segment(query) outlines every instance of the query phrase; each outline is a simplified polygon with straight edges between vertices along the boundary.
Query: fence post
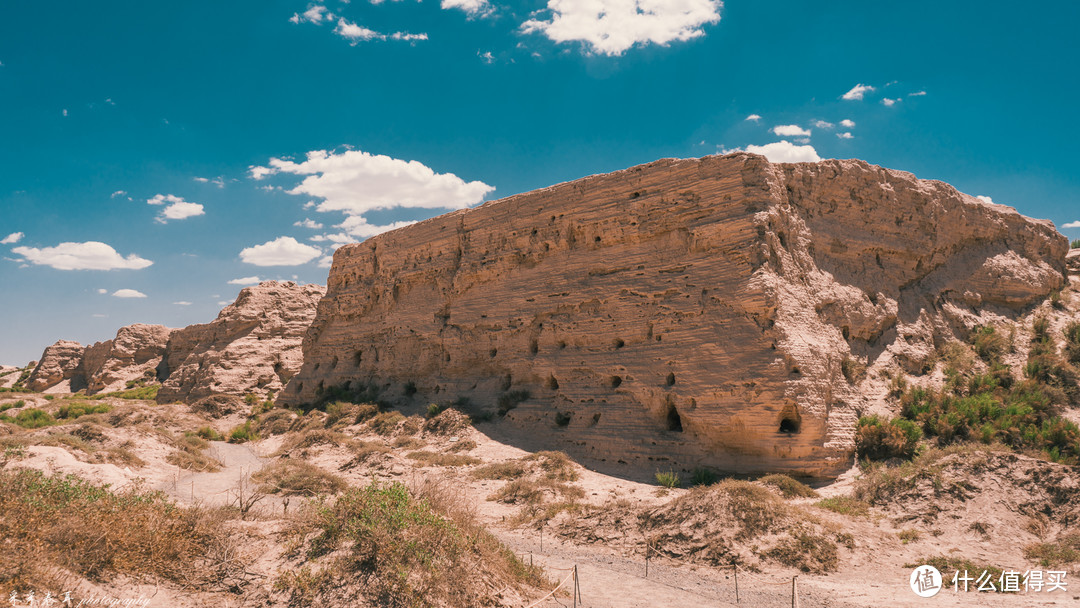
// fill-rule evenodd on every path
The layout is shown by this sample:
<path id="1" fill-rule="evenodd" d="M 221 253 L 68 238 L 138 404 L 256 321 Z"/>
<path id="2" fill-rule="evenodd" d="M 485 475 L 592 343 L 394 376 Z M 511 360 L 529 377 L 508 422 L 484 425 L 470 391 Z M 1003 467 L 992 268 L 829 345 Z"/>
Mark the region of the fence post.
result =
<path id="1" fill-rule="evenodd" d="M 645 577 L 648 578 L 649 564 L 649 554 L 651 545 L 648 539 L 646 539 L 645 558 Z"/>
<path id="2" fill-rule="evenodd" d="M 798 608 L 797 589 L 797 575 L 794 575 L 792 582 L 792 597 L 791 604 L 792 608 Z"/>
<path id="3" fill-rule="evenodd" d="M 736 603 L 739 604 L 739 592 L 737 575 L 738 569 L 737 565 L 733 567 L 734 574 L 735 588 Z"/>

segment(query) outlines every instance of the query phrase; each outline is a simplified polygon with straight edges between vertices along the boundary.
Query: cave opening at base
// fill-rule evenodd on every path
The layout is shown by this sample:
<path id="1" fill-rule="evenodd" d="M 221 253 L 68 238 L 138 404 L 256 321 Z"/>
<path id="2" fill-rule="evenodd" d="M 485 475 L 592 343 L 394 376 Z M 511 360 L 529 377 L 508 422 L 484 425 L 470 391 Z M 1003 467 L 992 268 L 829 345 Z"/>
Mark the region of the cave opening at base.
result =
<path id="1" fill-rule="evenodd" d="M 680 432 L 684 431 L 680 415 L 673 404 L 669 404 L 666 416 L 667 431 Z"/>
<path id="2" fill-rule="evenodd" d="M 801 423 L 801 417 L 794 405 L 786 405 L 781 414 L 781 418 L 779 424 L 778 432 L 785 434 L 795 434 L 800 431 Z"/>

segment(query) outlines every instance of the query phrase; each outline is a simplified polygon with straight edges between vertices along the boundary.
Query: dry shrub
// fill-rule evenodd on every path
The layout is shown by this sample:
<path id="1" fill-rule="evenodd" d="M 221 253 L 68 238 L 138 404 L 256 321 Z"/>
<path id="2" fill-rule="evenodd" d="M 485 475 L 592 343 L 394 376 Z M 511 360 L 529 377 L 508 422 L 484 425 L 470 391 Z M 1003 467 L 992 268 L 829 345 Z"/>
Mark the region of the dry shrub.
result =
<path id="1" fill-rule="evenodd" d="M 247 409 L 241 397 L 231 395 L 217 394 L 200 400 L 190 406 L 191 411 L 213 417 L 223 417 L 238 411 L 243 411 Z"/>
<path id="2" fill-rule="evenodd" d="M 399 449 L 416 449 L 427 445 L 422 441 L 414 437 L 408 436 L 403 436 L 395 439 L 392 443 L 393 447 Z"/>
<path id="3" fill-rule="evenodd" d="M 261 435 L 269 436 L 285 434 L 291 430 L 299 418 L 296 414 L 289 410 L 282 408 L 276 408 L 261 416 L 257 426 L 258 432 Z"/>
<path id="4" fill-rule="evenodd" d="M 426 421 L 422 427 L 425 432 L 437 435 L 453 435 L 458 433 L 470 425 L 470 420 L 468 416 L 455 409 L 446 409 Z"/>
<path id="5" fill-rule="evenodd" d="M 1044 567 L 1056 567 L 1080 562 L 1080 532 L 1071 532 L 1060 537 L 1054 542 L 1040 542 L 1027 545 L 1024 549 L 1025 558 L 1033 561 Z"/>
<path id="6" fill-rule="evenodd" d="M 284 495 L 299 495 L 314 496 L 322 494 L 335 494 L 344 490 L 347 485 L 344 479 L 306 461 L 288 459 L 279 460 L 251 475 L 252 480 L 261 484 L 260 489 L 268 493 L 280 493 Z"/>
<path id="7" fill-rule="evenodd" d="M 386 454 L 390 452 L 390 448 L 383 444 L 377 441 L 365 441 L 357 439 L 352 439 L 345 445 L 355 456 L 354 460 L 357 462 L 364 462 L 372 456 Z"/>
<path id="8" fill-rule="evenodd" d="M 209 446 L 209 442 L 196 434 L 187 434 L 175 439 L 172 443 L 177 449 L 166 457 L 167 462 L 184 469 L 200 472 L 213 472 L 219 470 L 223 465 L 216 459 L 203 453 Z"/>
<path id="9" fill-rule="evenodd" d="M 785 498 L 793 498 L 797 497 L 810 498 L 817 497 L 818 493 L 805 484 L 798 481 L 787 475 L 779 474 L 771 474 L 757 480 L 761 483 L 775 487 L 781 494 Z"/>
<path id="10" fill-rule="evenodd" d="M 515 460 L 505 462 L 488 464 L 473 470 L 470 474 L 477 479 L 504 480 L 513 480 L 522 477 L 527 473 L 527 468 L 519 461 Z"/>
<path id="11" fill-rule="evenodd" d="M 454 453 L 458 452 L 471 451 L 477 447 L 477 443 L 472 440 L 465 440 L 463 441 L 458 441 L 450 443 L 445 449 L 445 451 Z"/>
<path id="12" fill-rule="evenodd" d="M 523 458 L 522 460 L 526 462 L 536 462 L 544 472 L 546 477 L 560 481 L 576 481 L 579 476 L 574 464 L 566 453 L 559 451 L 541 451 Z"/>
<path id="13" fill-rule="evenodd" d="M 536 506 L 544 503 L 549 495 L 553 500 L 557 500 L 561 497 L 571 501 L 584 498 L 585 492 L 578 486 L 569 485 L 552 479 L 543 478 L 538 480 L 530 479 L 517 479 L 508 483 L 488 498 L 492 500 L 510 504 L 520 504 Z"/>
<path id="14" fill-rule="evenodd" d="M 37 589 L 42 595 L 52 580 L 49 573 L 61 568 L 96 582 L 105 582 L 115 575 L 150 576 L 191 587 L 214 589 L 238 584 L 228 579 L 237 575 L 237 571 L 212 559 L 216 547 L 229 541 L 220 515 L 204 509 L 178 507 L 161 493 L 145 491 L 137 486 L 118 491 L 95 485 L 73 476 L 47 475 L 35 470 L 0 470 L 0 510 L 4 515 L 0 522 L 0 594 L 6 597 L 13 590 Z M 241 574 L 248 565 L 241 560 L 236 563 Z"/>
<path id="15" fill-rule="evenodd" d="M 438 453 L 427 451 L 417 451 L 407 454 L 407 457 L 423 464 L 423 466 L 444 466 L 448 467 L 469 466 L 477 464 L 481 462 L 479 459 L 466 455 Z"/>
<path id="16" fill-rule="evenodd" d="M 478 525 L 466 509 L 457 509 L 453 497 L 446 490 L 428 489 L 430 500 L 417 496 L 402 483 L 372 483 L 365 487 L 353 488 L 333 501 L 311 502 L 296 519 L 293 536 L 304 541 L 297 544 L 304 561 L 300 568 L 282 575 L 275 582 L 275 590 L 288 594 L 291 604 L 304 606 L 369 604 L 394 608 L 420 606 L 474 606 L 495 604 L 497 589 L 525 591 L 532 587 L 552 585 L 541 577 L 538 570 L 527 566 Z"/>
<path id="17" fill-rule="evenodd" d="M 820 573 L 835 570 L 838 564 L 837 544 L 834 535 L 816 518 L 805 511 L 784 501 L 771 491 L 751 482 L 726 480 L 710 486 L 699 486 L 666 504 L 641 514 L 639 518 L 640 531 L 651 540 L 652 549 L 661 554 L 698 560 L 712 565 L 731 564 L 753 565 L 754 558 L 771 560 L 808 572 Z"/>
<path id="18" fill-rule="evenodd" d="M 394 434 L 397 430 L 400 423 L 406 419 L 399 411 L 389 411 L 377 414 L 367 421 L 368 426 L 375 432 L 382 435 L 389 435 Z"/>
<path id="19" fill-rule="evenodd" d="M 334 447 L 341 445 L 346 442 L 346 436 L 339 432 L 318 428 L 297 433 L 289 437 L 283 443 L 275 455 L 281 455 L 290 453 L 295 450 L 302 450 L 314 447 L 320 445 L 326 445 Z"/>

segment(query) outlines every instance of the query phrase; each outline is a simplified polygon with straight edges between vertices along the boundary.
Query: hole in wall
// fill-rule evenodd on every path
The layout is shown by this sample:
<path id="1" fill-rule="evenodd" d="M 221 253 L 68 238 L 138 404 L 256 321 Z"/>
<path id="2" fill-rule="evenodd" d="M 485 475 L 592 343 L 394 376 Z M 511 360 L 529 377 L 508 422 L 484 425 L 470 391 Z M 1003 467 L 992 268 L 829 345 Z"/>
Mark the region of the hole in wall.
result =
<path id="1" fill-rule="evenodd" d="M 682 432 L 683 428 L 681 418 L 674 404 L 669 403 L 666 418 L 667 431 Z"/>
<path id="2" fill-rule="evenodd" d="M 673 386 L 675 383 L 675 376 L 673 372 L 672 372 L 667 375 L 665 382 L 667 387 L 668 386 Z"/>
<path id="3" fill-rule="evenodd" d="M 621 385 L 623 381 L 622 377 L 618 376 L 612 376 L 610 379 L 610 386 L 613 388 L 617 388 Z"/>

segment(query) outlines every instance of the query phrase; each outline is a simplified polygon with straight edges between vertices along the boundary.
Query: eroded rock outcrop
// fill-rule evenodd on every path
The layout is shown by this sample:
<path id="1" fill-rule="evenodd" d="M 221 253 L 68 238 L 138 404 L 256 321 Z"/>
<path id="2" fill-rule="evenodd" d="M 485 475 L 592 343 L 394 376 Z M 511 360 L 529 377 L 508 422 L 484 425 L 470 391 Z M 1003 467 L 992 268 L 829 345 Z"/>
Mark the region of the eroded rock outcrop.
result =
<path id="1" fill-rule="evenodd" d="M 259 285 L 243 289 L 234 303 L 224 308 L 212 323 L 189 326 L 172 334 L 167 345 L 162 375 L 166 378 L 158 394 L 158 402 L 193 401 L 216 394 L 242 395 L 251 391 L 263 397 L 272 392 L 278 392 L 299 369 L 302 360 L 301 341 L 315 314 L 316 306 L 326 289 L 319 285 L 301 285 L 291 282 L 267 281 Z"/>
<path id="2" fill-rule="evenodd" d="M 45 348 L 38 363 L 27 380 L 26 385 L 30 390 L 39 391 L 45 391 L 51 389 L 62 392 L 73 392 L 86 388 L 85 378 L 81 368 L 82 358 L 85 347 L 76 341 L 60 340 Z"/>
<path id="3" fill-rule="evenodd" d="M 86 348 L 82 363 L 82 370 L 86 379 L 86 388 L 90 394 L 123 390 L 129 381 L 155 382 L 158 378 L 158 367 L 162 361 L 170 334 L 176 330 L 159 325 L 135 324 L 120 329 L 114 339 L 96 343 Z"/>
<path id="4" fill-rule="evenodd" d="M 736 471 L 780 471 L 832 477 L 850 465 L 857 412 L 864 398 L 843 375 L 846 360 L 869 364 L 889 357 L 901 366 L 919 366 L 941 337 L 957 335 L 989 319 L 1015 316 L 1063 285 L 1067 242 L 1048 222 L 1031 220 L 1006 207 L 984 203 L 945 184 L 855 161 L 773 165 L 757 155 L 738 154 L 700 159 L 665 160 L 523 194 L 434 218 L 336 251 L 326 294 L 304 342 L 304 364 L 278 401 L 289 405 L 315 401 L 330 386 L 373 386 L 384 400 L 416 404 L 457 400 L 479 410 L 505 412 L 505 425 L 523 438 L 598 461 L 617 461 L 646 469 L 704 466 Z"/>

